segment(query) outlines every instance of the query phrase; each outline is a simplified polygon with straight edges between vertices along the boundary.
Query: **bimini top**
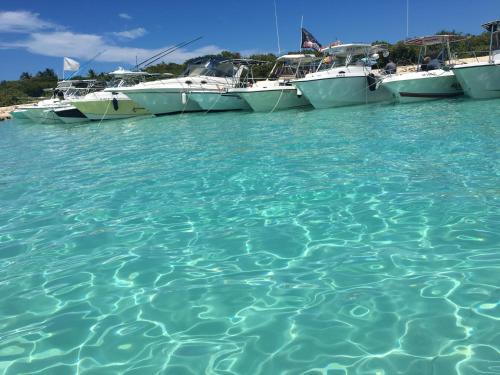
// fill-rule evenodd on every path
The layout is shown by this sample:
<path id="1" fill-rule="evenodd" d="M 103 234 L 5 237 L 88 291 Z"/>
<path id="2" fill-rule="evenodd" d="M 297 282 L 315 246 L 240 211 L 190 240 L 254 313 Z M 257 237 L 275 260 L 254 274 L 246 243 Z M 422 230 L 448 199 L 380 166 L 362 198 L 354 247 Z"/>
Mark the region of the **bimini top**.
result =
<path id="1" fill-rule="evenodd" d="M 363 55 L 367 55 L 387 50 L 387 46 L 381 45 L 375 45 L 360 43 L 351 43 L 349 44 L 342 44 L 329 46 L 322 49 L 321 52 L 332 55 L 343 57 L 350 56 Z"/>
<path id="2" fill-rule="evenodd" d="M 221 62 L 224 63 L 232 63 L 237 66 L 244 65 L 248 66 L 253 65 L 258 65 L 270 63 L 267 61 L 265 61 L 247 58 L 240 58 L 238 59 L 228 59 Z"/>
<path id="3" fill-rule="evenodd" d="M 284 60 L 291 61 L 295 61 L 299 60 L 303 62 L 309 62 L 313 61 L 318 58 L 315 55 L 311 54 L 287 54 L 281 56 L 277 58 L 277 61 L 286 61 Z"/>
<path id="4" fill-rule="evenodd" d="M 409 45 L 418 46 L 427 46 L 441 44 L 454 40 L 463 39 L 463 37 L 458 35 L 433 35 L 431 36 L 427 36 L 410 39 L 406 40 L 405 44 Z"/>
<path id="5" fill-rule="evenodd" d="M 483 24 L 482 26 L 483 28 L 490 32 L 494 32 L 499 31 L 500 20 L 496 20 Z"/>

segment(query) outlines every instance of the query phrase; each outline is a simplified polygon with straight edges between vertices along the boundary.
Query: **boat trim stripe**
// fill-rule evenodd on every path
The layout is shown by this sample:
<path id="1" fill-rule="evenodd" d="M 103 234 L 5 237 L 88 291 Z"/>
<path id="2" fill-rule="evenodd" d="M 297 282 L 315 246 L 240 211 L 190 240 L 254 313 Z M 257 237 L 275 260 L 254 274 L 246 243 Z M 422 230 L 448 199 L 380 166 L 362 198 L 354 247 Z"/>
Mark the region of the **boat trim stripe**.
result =
<path id="1" fill-rule="evenodd" d="M 455 97 L 463 95 L 462 91 L 454 93 L 419 93 L 401 92 L 398 94 L 402 97 L 413 97 L 420 98 L 418 97 L 425 98 L 440 98 Z"/>

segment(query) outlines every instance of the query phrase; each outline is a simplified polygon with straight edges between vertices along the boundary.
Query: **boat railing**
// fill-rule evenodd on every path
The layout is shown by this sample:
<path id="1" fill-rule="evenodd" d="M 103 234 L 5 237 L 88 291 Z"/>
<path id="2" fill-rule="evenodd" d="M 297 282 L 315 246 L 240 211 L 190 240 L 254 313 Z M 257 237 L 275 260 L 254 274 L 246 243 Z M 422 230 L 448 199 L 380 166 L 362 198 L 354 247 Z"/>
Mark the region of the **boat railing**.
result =
<path id="1" fill-rule="evenodd" d="M 456 52 L 453 57 L 453 60 L 455 65 L 459 65 L 478 62 L 486 62 L 488 61 L 490 52 L 488 51 L 464 51 L 462 52 Z"/>

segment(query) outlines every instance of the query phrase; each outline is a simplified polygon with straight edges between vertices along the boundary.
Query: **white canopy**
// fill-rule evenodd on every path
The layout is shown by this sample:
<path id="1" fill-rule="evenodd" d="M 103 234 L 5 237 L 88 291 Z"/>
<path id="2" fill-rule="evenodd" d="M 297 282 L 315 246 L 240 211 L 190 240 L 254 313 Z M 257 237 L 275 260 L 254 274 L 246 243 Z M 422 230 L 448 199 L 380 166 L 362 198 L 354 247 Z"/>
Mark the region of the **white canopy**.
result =
<path id="1" fill-rule="evenodd" d="M 426 46 L 446 43 L 448 41 L 462 39 L 464 38 L 458 35 L 433 35 L 431 36 L 427 36 L 410 39 L 405 41 L 405 44 L 409 45 L 422 46 Z"/>
<path id="2" fill-rule="evenodd" d="M 314 60 L 318 58 L 315 55 L 311 54 L 286 54 L 288 55 L 283 55 L 277 58 L 277 61 L 286 61 L 284 60 L 293 61 L 300 60 L 302 61 L 309 62 Z"/>
<path id="3" fill-rule="evenodd" d="M 120 67 L 118 69 L 114 71 L 109 73 L 110 75 L 119 76 L 117 77 L 123 76 L 121 77 L 130 76 L 145 76 L 150 75 L 150 73 L 139 71 L 135 71 L 125 70 L 124 68 Z"/>
<path id="4" fill-rule="evenodd" d="M 324 53 L 332 55 L 343 56 L 347 56 L 366 55 L 377 52 L 384 49 L 383 47 L 379 46 L 372 46 L 371 44 L 357 43 L 351 43 L 349 44 L 344 44 L 334 45 L 326 47 L 321 50 Z"/>

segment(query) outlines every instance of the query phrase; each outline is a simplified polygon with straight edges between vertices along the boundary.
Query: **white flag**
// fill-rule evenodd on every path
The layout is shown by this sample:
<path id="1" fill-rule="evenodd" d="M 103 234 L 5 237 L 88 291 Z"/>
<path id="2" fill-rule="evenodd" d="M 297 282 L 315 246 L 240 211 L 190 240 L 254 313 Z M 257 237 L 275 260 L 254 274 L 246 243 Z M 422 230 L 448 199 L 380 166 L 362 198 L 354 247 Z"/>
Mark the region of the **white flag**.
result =
<path id="1" fill-rule="evenodd" d="M 78 71 L 80 67 L 80 63 L 70 58 L 64 57 L 64 70 L 67 71 Z"/>

